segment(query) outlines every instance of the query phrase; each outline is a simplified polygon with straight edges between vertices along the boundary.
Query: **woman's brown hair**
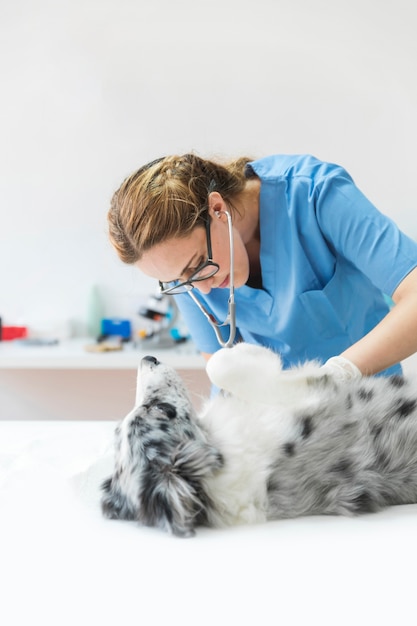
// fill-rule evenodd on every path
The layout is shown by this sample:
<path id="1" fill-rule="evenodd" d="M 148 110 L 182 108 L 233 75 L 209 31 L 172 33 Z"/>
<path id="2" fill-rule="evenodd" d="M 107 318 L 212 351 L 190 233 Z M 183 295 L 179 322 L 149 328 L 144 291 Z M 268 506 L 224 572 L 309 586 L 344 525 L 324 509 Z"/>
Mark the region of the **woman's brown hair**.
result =
<path id="1" fill-rule="evenodd" d="M 232 199 L 244 189 L 246 180 L 245 167 L 251 159 L 243 157 L 224 165 L 201 158 L 193 154 L 186 154 L 182 156 L 168 156 L 148 163 L 126 179 L 114 194 L 108 214 L 109 234 L 110 240 L 121 260 L 129 265 L 138 261 L 144 253 L 157 244 L 174 237 L 185 237 L 197 226 L 204 225 L 207 215 L 207 198 L 210 191 L 218 191 L 229 206 L 233 208 Z"/>

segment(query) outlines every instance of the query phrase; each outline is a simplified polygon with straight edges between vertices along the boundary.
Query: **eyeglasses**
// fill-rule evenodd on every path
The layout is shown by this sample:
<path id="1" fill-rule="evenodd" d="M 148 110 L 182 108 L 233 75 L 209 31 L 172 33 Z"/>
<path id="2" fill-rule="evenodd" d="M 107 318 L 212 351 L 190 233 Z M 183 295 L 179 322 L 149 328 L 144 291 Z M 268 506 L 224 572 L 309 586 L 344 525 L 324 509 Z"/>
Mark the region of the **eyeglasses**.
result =
<path id="1" fill-rule="evenodd" d="M 159 285 L 161 294 L 167 294 L 174 295 L 190 291 L 194 288 L 194 282 L 202 281 L 212 277 L 219 271 L 219 265 L 212 260 L 212 256 L 211 235 L 210 231 L 211 221 L 209 216 L 207 214 L 206 223 L 207 260 L 198 267 L 192 274 L 188 280 L 181 282 L 176 281 L 164 282 L 159 281 Z"/>
<path id="2" fill-rule="evenodd" d="M 174 295 L 187 292 L 214 330 L 217 339 L 221 347 L 226 348 L 231 347 L 234 342 L 236 334 L 236 319 L 234 295 L 234 249 L 232 221 L 229 211 L 225 210 L 228 224 L 230 260 L 229 287 L 228 312 L 224 322 L 219 322 L 203 305 L 198 299 L 193 290 L 195 285 L 193 283 L 201 281 L 213 277 L 219 270 L 219 265 L 212 260 L 212 253 L 210 229 L 210 219 L 207 215 L 206 226 L 206 233 L 208 258 L 193 274 L 187 281 L 182 282 L 174 281 L 169 283 L 159 282 L 160 289 L 162 294 L 167 294 Z M 229 325 L 229 336 L 227 340 L 223 339 L 220 328 Z"/>

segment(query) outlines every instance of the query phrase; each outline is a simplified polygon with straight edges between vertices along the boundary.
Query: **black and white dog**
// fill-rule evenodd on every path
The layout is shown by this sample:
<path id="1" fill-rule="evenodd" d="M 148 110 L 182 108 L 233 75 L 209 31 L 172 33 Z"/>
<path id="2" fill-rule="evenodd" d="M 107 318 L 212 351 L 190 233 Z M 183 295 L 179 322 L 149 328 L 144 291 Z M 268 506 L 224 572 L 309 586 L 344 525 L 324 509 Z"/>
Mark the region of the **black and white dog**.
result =
<path id="1" fill-rule="evenodd" d="M 183 382 L 174 370 L 151 357 L 145 357 L 139 366 L 136 405 L 115 430 L 115 473 L 103 484 L 102 511 L 106 517 L 131 520 L 165 529 L 177 536 L 192 536 L 199 525 L 216 527 L 317 514 L 349 515 L 376 511 L 389 505 L 417 502 L 417 388 L 403 377 L 363 378 L 358 381 L 340 383 L 322 372 L 318 364 L 308 363 L 294 370 L 283 371 L 279 357 L 267 349 L 243 343 L 233 348 L 220 350 L 210 360 L 207 369 L 211 381 L 224 391 L 208 402 L 199 418 L 195 413 Z"/>

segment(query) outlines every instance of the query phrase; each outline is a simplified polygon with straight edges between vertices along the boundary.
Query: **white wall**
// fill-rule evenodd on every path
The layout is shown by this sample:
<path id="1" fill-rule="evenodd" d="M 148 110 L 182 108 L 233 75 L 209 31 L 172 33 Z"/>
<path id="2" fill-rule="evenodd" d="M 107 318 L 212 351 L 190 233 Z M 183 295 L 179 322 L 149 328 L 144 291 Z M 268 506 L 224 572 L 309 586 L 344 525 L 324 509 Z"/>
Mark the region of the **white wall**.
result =
<path id="1" fill-rule="evenodd" d="M 86 319 L 88 298 L 92 285 L 99 285 L 106 301 L 108 315 L 132 314 L 139 299 L 153 289 L 154 284 L 118 261 L 107 241 L 105 217 L 111 194 L 125 176 L 145 162 L 163 154 L 193 150 L 207 156 L 263 155 L 274 152 L 307 152 L 345 166 L 368 197 L 412 235 L 417 238 L 416 152 L 417 138 L 417 25 L 415 0 L 50 0 L 2 0 L 0 7 L 0 56 L 1 74 L 0 127 L 0 313 L 5 323 L 41 324 L 46 320 L 72 319 L 81 330 Z"/>

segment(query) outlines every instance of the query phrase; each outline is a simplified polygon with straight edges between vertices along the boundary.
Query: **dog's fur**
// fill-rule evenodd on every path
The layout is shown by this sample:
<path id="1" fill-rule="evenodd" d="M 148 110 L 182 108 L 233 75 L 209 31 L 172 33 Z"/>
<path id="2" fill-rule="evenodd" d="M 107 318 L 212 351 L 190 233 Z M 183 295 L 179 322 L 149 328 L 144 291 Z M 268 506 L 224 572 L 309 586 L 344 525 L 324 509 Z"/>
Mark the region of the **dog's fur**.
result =
<path id="1" fill-rule="evenodd" d="M 136 406 L 115 430 L 115 473 L 103 484 L 102 509 L 105 517 L 134 520 L 149 526 L 161 527 L 178 536 L 192 536 L 199 525 L 215 527 L 316 514 L 355 514 L 375 511 L 389 505 L 417 502 L 417 388 L 403 377 L 365 378 L 358 381 L 341 383 L 322 373 L 318 364 L 310 363 L 289 371 L 282 371 L 279 357 L 267 349 L 240 343 L 235 348 L 219 350 L 210 360 L 207 370 L 212 382 L 224 390 L 208 402 L 200 417 L 196 415 L 184 385 L 175 370 L 151 357 L 145 357 L 139 366 Z"/>

